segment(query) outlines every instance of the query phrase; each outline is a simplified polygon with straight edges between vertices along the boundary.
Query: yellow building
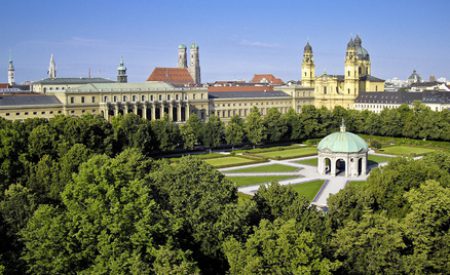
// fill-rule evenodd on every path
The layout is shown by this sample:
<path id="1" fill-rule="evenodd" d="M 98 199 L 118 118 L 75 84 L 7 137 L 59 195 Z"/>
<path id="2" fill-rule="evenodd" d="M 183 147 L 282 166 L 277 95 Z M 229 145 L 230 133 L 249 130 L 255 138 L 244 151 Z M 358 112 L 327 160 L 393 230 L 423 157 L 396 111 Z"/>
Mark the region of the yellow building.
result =
<path id="1" fill-rule="evenodd" d="M 368 52 L 362 45 L 362 41 L 360 37 L 356 35 L 355 39 L 350 40 L 347 46 L 343 75 L 330 75 L 325 73 L 317 77 L 315 75 L 315 67 L 312 48 L 309 43 L 305 46 L 302 67 L 302 85 L 305 87 L 314 87 L 314 105 L 319 108 L 323 106 L 331 109 L 338 105 L 347 108 L 352 108 L 356 98 L 362 92 L 380 92 L 384 91 L 384 80 L 371 76 L 371 67 L 370 56 Z"/>

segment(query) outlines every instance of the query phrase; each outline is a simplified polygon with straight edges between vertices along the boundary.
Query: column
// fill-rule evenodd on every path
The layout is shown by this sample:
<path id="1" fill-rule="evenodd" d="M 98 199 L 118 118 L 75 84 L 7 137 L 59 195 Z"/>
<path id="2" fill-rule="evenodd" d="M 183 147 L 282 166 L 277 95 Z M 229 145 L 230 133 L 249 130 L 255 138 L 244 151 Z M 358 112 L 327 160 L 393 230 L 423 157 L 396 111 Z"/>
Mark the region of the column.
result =
<path id="1" fill-rule="evenodd" d="M 333 176 L 336 176 L 336 159 L 334 158 L 330 158 L 331 173 L 329 173 Z"/>
<path id="2" fill-rule="evenodd" d="M 182 104 L 179 102 L 177 105 L 177 121 L 179 122 L 183 121 L 181 119 L 181 112 Z"/>
<path id="3" fill-rule="evenodd" d="M 157 103 L 153 102 L 151 111 L 151 120 L 156 120 L 156 104 Z"/>
<path id="4" fill-rule="evenodd" d="M 324 173 L 323 168 L 324 164 L 323 163 L 323 159 L 322 157 L 318 157 L 318 167 L 317 167 L 319 174 L 323 175 Z"/>
<path id="5" fill-rule="evenodd" d="M 142 108 L 143 106 L 142 111 L 142 118 L 146 120 L 147 120 L 147 105 L 144 101 Z"/>
<path id="6" fill-rule="evenodd" d="M 173 121 L 173 103 L 171 102 L 169 103 L 168 112 L 168 116 L 170 121 Z"/>
<path id="7" fill-rule="evenodd" d="M 190 107 L 189 102 L 186 102 L 185 115 L 186 122 L 188 120 L 190 116 Z"/>
<path id="8" fill-rule="evenodd" d="M 350 166 L 349 158 L 347 158 L 344 160 L 345 164 L 345 177 L 348 177 L 349 173 L 349 167 L 350 169 L 349 165 Z"/>
<path id="9" fill-rule="evenodd" d="M 362 164 L 361 175 L 366 175 L 367 171 L 367 156 L 364 156 L 362 159 Z"/>
<path id="10" fill-rule="evenodd" d="M 133 106 L 133 110 L 135 115 L 138 115 L 138 103 L 134 103 Z"/>

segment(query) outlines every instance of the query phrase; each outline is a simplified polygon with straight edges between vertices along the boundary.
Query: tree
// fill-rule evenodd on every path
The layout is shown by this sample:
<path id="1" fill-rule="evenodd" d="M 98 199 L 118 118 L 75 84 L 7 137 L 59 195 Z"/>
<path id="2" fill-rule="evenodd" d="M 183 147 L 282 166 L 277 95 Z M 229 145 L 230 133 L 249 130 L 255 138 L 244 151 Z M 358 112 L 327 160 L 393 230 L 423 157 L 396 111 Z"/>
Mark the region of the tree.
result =
<path id="1" fill-rule="evenodd" d="M 240 117 L 236 115 L 231 118 L 230 122 L 226 125 L 225 132 L 225 139 L 227 143 L 228 144 L 232 145 L 232 149 L 234 149 L 234 146 L 238 145 L 243 143 L 244 137 L 244 125 L 243 121 Z"/>
<path id="2" fill-rule="evenodd" d="M 54 129 L 47 125 L 39 125 L 31 131 L 28 140 L 28 152 L 30 156 L 32 162 L 37 162 L 42 156 L 46 155 L 55 156 L 56 154 L 56 150 L 57 134 Z"/>
<path id="3" fill-rule="evenodd" d="M 245 123 L 245 133 L 247 137 L 251 144 L 255 146 L 260 144 L 265 138 L 265 128 L 263 120 L 259 111 L 257 107 L 255 106 L 254 106 L 247 117 Z"/>
<path id="4" fill-rule="evenodd" d="M 185 149 L 192 149 L 197 145 L 199 144 L 202 137 L 202 134 L 204 130 L 204 126 L 202 122 L 198 117 L 196 114 L 191 114 L 185 124 L 180 127 L 181 136 L 183 140 L 183 144 Z"/>
<path id="5" fill-rule="evenodd" d="M 16 130 L 8 128 L 0 129 L 0 192 L 2 192 L 8 188 L 9 184 L 14 183 L 18 177 L 22 174 L 24 169 L 19 159 L 20 152 L 24 151 L 20 142 L 20 135 Z"/>
<path id="6" fill-rule="evenodd" d="M 282 115 L 283 119 L 286 123 L 288 129 L 285 135 L 286 135 L 286 139 L 292 141 L 298 141 L 304 138 L 304 133 L 303 124 L 301 123 L 299 115 L 296 113 L 294 109 L 290 108 L 288 112 Z"/>
<path id="7" fill-rule="evenodd" d="M 406 256 L 406 271 L 411 274 L 440 274 L 447 273 L 450 269 L 449 257 L 450 253 L 450 188 L 444 188 L 438 182 L 430 180 L 424 183 L 418 188 L 414 189 L 403 195 L 411 205 L 411 210 L 405 217 L 405 225 L 407 238 L 411 241 L 412 253 Z"/>
<path id="8" fill-rule="evenodd" d="M 337 230 L 331 241 L 331 245 L 335 250 L 335 256 L 343 262 L 342 273 L 347 274 L 351 273 L 362 274 L 388 274 L 401 273 L 402 256 L 403 250 L 407 247 L 403 240 L 404 234 L 401 226 L 396 220 L 387 218 L 383 213 L 377 214 L 366 212 L 363 216 L 361 222 L 350 221 L 342 228 Z"/>
<path id="9" fill-rule="evenodd" d="M 270 108 L 267 113 L 263 120 L 265 128 L 265 135 L 268 141 L 273 143 L 274 142 L 280 142 L 288 130 L 287 124 L 280 113 L 277 108 Z"/>
<path id="10" fill-rule="evenodd" d="M 224 126 L 223 124 L 217 116 L 211 115 L 213 116 L 210 116 L 204 127 L 203 144 L 211 149 L 212 148 L 217 147 L 222 144 L 224 133 Z"/>
<path id="11" fill-rule="evenodd" d="M 166 275 L 171 275 L 186 274 L 184 275 L 200 274 L 200 270 L 197 266 L 196 262 L 192 260 L 192 253 L 189 251 L 183 251 L 180 249 L 174 248 L 171 244 L 162 246 L 156 251 L 155 256 L 155 261 L 153 265 L 153 270 L 155 274 Z"/>
<path id="12" fill-rule="evenodd" d="M 15 236 L 26 224 L 28 220 L 33 214 L 37 206 L 37 199 L 35 195 L 31 191 L 31 190 L 19 184 L 12 184 L 5 192 L 4 196 L 0 202 L 0 212 L 6 222 L 12 230 L 12 232 Z"/>
<path id="13" fill-rule="evenodd" d="M 245 243 L 241 243 L 232 237 L 223 244 L 224 250 L 230 266 L 230 274 L 325 274 L 329 274 L 339 266 L 339 262 L 333 262 L 323 257 L 320 247 L 314 244 L 314 234 L 306 231 L 299 231 L 296 227 L 295 221 L 292 219 L 287 221 L 281 220 L 277 220 L 273 223 L 263 219 L 253 234 L 249 236 Z"/>
<path id="14" fill-rule="evenodd" d="M 170 121 L 169 121 L 167 117 L 163 117 L 165 118 L 153 121 L 152 122 L 152 129 L 155 136 L 156 144 L 155 148 L 157 148 L 161 151 L 171 151 L 177 148 L 178 144 L 181 139 L 179 131 L 178 126 Z"/>

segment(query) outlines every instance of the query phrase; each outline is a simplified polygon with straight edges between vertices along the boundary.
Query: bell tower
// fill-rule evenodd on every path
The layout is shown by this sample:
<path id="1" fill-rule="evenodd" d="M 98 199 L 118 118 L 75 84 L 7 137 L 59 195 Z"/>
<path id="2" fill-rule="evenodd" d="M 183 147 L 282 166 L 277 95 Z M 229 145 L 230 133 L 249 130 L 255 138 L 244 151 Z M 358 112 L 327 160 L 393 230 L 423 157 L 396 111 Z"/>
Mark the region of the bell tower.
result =
<path id="1" fill-rule="evenodd" d="M 190 48 L 190 62 L 189 71 L 193 79 L 195 84 L 201 84 L 201 78 L 200 74 L 201 74 L 200 70 L 199 57 L 199 48 L 197 44 L 193 43 Z"/>
<path id="2" fill-rule="evenodd" d="M 9 86 L 11 86 L 15 84 L 15 70 L 12 58 L 11 59 L 11 55 L 9 59 L 8 72 L 8 82 Z"/>
<path id="3" fill-rule="evenodd" d="M 313 53 L 311 45 L 310 45 L 308 41 L 304 48 L 303 61 L 302 60 L 301 70 L 301 74 L 302 86 L 307 87 L 314 87 L 315 79 L 315 66 L 313 58 Z"/>
<path id="4" fill-rule="evenodd" d="M 117 69 L 117 82 L 122 83 L 127 83 L 127 69 L 124 63 L 123 57 L 121 57 L 121 60 L 119 65 Z"/>
<path id="5" fill-rule="evenodd" d="M 184 44 L 180 44 L 178 47 L 178 68 L 187 68 L 187 49 L 185 45 Z"/>
<path id="6" fill-rule="evenodd" d="M 351 38 L 347 45 L 345 64 L 344 90 L 344 94 L 348 95 L 352 95 L 356 96 L 359 92 L 359 82 L 360 74 L 357 62 L 356 51 L 354 40 Z"/>

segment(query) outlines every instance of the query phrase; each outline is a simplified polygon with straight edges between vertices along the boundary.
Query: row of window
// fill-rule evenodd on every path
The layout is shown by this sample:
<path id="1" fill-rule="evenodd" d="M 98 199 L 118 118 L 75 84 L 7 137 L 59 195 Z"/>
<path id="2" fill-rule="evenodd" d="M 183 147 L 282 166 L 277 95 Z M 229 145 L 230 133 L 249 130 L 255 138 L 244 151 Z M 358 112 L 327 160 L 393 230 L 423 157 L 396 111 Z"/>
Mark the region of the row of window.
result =
<path id="1" fill-rule="evenodd" d="M 253 104 L 254 103 L 248 103 L 249 107 L 250 106 L 256 105 L 254 106 L 262 105 L 260 106 L 267 105 L 276 105 L 286 103 L 284 104 L 289 104 L 289 102 L 277 101 L 273 101 L 275 102 L 263 102 L 260 104 L 257 102 Z M 233 103 L 231 106 L 231 103 L 225 104 L 225 102 L 222 106 L 222 107 L 226 107 L 237 106 L 236 103 Z M 247 106 L 247 103 L 238 103 L 238 106 Z M 218 104 L 217 107 L 220 107 L 221 105 L 221 104 Z"/>
<path id="2" fill-rule="evenodd" d="M 41 115 L 45 115 L 48 113 L 45 111 L 38 112 L 34 111 L 36 112 L 32 112 L 31 111 L 32 115 L 36 115 L 41 114 Z M 20 116 L 21 114 L 22 113 L 18 112 L 14 114 L 17 116 Z M 30 115 L 30 112 L 24 112 L 23 115 Z M 9 116 L 13 114 L 10 113 L 5 113 L 5 116 Z M 49 111 L 48 114 L 54 114 L 54 111 Z M 57 114 L 61 114 L 63 112 L 61 111 L 57 111 Z"/>
<path id="3" fill-rule="evenodd" d="M 135 102 L 139 101 L 138 96 L 134 95 L 131 96 L 131 102 Z M 112 98 L 112 102 L 116 102 L 120 101 L 120 96 L 113 96 Z M 104 96 L 103 98 L 103 102 L 109 102 L 110 100 L 109 96 Z M 129 97 L 125 95 L 121 98 L 123 102 L 127 102 Z M 82 104 L 86 102 L 86 98 L 83 96 L 81 96 L 80 100 Z M 75 97 L 70 97 L 70 104 L 74 104 L 75 102 Z M 140 101 L 145 102 L 146 100 L 146 96 L 142 95 L 140 99 Z M 154 101 L 155 98 L 157 98 L 152 95 L 149 96 L 149 101 Z M 165 100 L 170 101 L 171 99 L 171 95 L 166 95 Z M 91 103 L 95 103 L 95 96 L 91 96 Z M 180 95 L 176 94 L 175 96 L 175 100 L 180 100 Z M 163 100 L 163 96 L 162 95 L 158 95 L 158 100 L 161 101 Z M 196 94 L 191 95 L 194 101 L 196 98 Z M 204 98 L 204 93 L 200 94 L 200 99 Z M 188 98 L 186 94 L 184 100 L 185 100 L 189 99 Z"/>
<path id="4" fill-rule="evenodd" d="M 219 118 L 222 118 L 231 117 L 235 115 L 242 116 L 247 116 L 248 109 L 240 109 L 238 110 L 217 110 L 216 113 L 214 111 L 210 113 L 212 114 L 216 114 Z M 287 112 L 289 108 L 285 107 L 286 108 L 278 108 L 281 113 Z M 261 109 L 260 112 L 263 115 L 267 113 L 267 109 Z"/>

